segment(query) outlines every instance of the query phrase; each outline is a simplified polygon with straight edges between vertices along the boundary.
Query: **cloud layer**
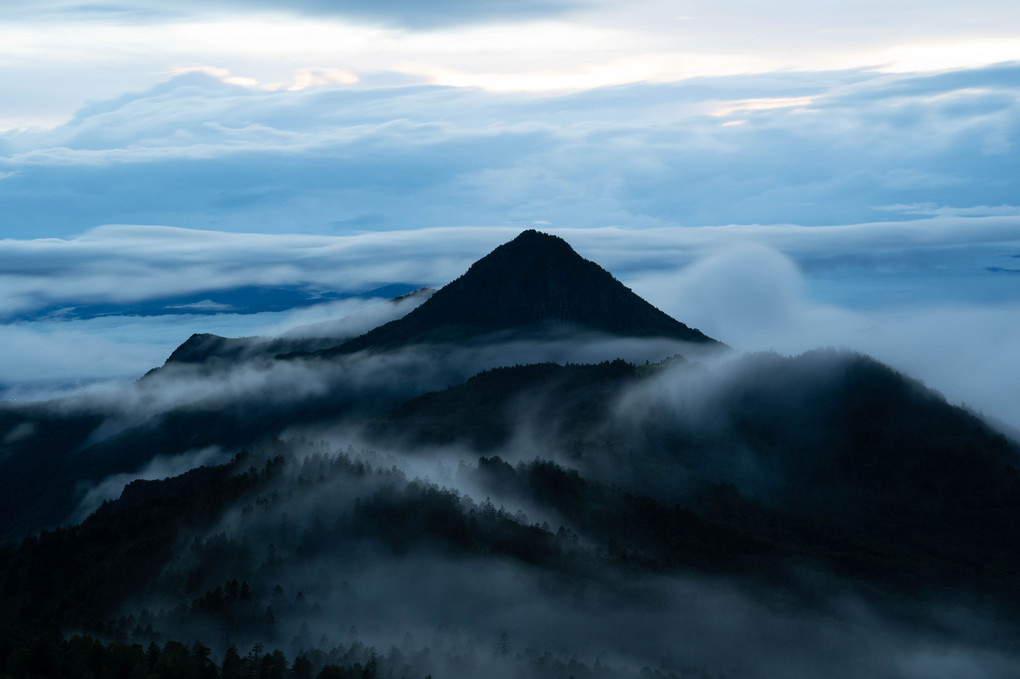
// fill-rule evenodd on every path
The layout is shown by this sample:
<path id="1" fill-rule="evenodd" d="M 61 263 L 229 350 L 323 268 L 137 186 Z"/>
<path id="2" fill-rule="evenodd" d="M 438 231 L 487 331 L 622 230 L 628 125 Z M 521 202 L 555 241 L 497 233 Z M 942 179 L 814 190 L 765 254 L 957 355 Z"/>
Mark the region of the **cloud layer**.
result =
<path id="1" fill-rule="evenodd" d="M 217 69 L 186 73 L 150 89 L 84 107 L 66 126 L 0 135 L 0 208 L 5 212 L 8 236 L 71 235 L 106 223 L 138 223 L 236 231 L 334 233 L 460 225 L 525 225 L 540 222 L 562 227 L 764 224 L 840 224 L 916 217 L 934 213 L 1014 214 L 1018 184 L 1013 169 L 1020 116 L 1019 66 L 1002 66 L 925 76 L 847 72 L 774 74 L 604 88 L 571 95 L 541 96 L 419 85 L 267 91 L 241 85 Z"/>
<path id="2" fill-rule="evenodd" d="M 605 228 L 556 230 L 584 256 L 597 262 L 666 312 L 741 350 L 773 349 L 793 353 L 820 346 L 845 346 L 870 353 L 960 400 L 1018 426 L 1020 367 L 1013 349 L 1020 340 L 1020 295 L 1012 269 L 1020 250 L 1020 216 L 975 217 L 942 215 L 919 220 L 821 227 L 775 226 L 681 227 L 629 230 Z M 158 364 L 194 331 L 234 336 L 271 335 L 367 309 L 379 299 L 336 300 L 309 307 L 243 315 L 229 312 L 201 316 L 185 305 L 154 317 L 116 315 L 117 306 L 191 292 L 196 300 L 216 301 L 222 292 L 250 285 L 291 286 L 312 291 L 364 292 L 387 282 L 440 286 L 462 274 L 472 262 L 520 232 L 511 226 L 392 231 L 345 236 L 243 234 L 158 227 L 100 227 L 73 239 L 0 240 L 0 261 L 4 273 L 0 306 L 7 320 L 0 342 L 0 382 L 25 387 L 110 378 L 134 378 Z M 91 317 L 82 313 L 97 304 L 110 304 L 110 315 Z"/>

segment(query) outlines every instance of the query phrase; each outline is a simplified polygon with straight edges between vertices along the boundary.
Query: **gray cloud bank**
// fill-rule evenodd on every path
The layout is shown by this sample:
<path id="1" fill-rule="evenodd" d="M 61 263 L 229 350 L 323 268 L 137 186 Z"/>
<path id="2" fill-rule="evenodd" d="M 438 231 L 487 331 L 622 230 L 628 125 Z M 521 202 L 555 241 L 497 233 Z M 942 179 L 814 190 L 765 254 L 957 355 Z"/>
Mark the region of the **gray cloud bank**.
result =
<path id="1" fill-rule="evenodd" d="M 140 223 L 235 231 L 345 233 L 361 230 L 482 224 L 524 225 L 542 221 L 560 227 L 711 225 L 738 223 L 842 224 L 918 217 L 917 212 L 951 209 L 988 214 L 1014 210 L 1018 186 L 1014 170 L 1020 103 L 1017 64 L 931 75 L 890 75 L 856 71 L 703 78 L 665 84 L 639 84 L 551 96 L 420 85 L 372 86 L 370 73 L 360 86 L 270 91 L 230 84 L 200 72 L 187 73 L 143 91 L 87 105 L 65 126 L 0 134 L 0 203 L 10 235 L 71 235 L 105 223 Z"/>

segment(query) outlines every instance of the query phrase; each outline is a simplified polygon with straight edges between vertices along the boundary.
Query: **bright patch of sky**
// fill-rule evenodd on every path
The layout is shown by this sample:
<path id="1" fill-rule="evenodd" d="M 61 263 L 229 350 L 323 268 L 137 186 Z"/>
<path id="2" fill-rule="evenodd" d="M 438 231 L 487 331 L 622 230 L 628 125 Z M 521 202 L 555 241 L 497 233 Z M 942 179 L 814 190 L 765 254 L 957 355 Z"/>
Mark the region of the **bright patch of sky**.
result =
<path id="1" fill-rule="evenodd" d="M 127 89 L 144 89 L 187 67 L 206 67 L 235 83 L 267 88 L 300 88 L 404 77 L 435 84 L 521 91 L 580 89 L 617 84 L 784 70 L 872 69 L 905 72 L 966 68 L 1020 59 L 1020 9 L 1015 3 L 983 0 L 962 4 L 945 0 L 881 2 L 862 0 L 851 2 L 729 0 L 725 2 L 640 0 L 619 1 L 599 0 L 559 2 L 488 0 L 441 0 L 427 3 L 340 1 L 302 2 L 213 0 L 206 2 L 159 3 L 145 0 L 118 0 L 106 4 L 53 0 L 11 0 L 0 7 L 0 85 L 9 95 L 1 123 L 11 127 L 66 121 L 85 101 L 109 98 Z"/>

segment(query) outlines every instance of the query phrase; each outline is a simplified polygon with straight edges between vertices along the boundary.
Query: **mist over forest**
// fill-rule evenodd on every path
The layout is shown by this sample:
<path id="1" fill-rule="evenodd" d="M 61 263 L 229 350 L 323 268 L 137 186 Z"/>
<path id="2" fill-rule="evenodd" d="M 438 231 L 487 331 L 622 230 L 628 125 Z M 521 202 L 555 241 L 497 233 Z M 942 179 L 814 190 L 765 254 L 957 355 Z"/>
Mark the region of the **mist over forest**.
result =
<path id="1" fill-rule="evenodd" d="M 192 677 L 858 677 L 1009 676 L 1019 660 L 1014 642 L 1020 632 L 1020 446 L 1003 429 L 873 358 L 847 350 L 819 349 L 796 355 L 741 352 L 664 314 L 554 236 L 528 230 L 487 255 L 442 289 L 417 292 L 352 316 L 270 337 L 193 336 L 133 384 L 92 386 L 57 399 L 0 405 L 0 517 L 0 677 Z"/>

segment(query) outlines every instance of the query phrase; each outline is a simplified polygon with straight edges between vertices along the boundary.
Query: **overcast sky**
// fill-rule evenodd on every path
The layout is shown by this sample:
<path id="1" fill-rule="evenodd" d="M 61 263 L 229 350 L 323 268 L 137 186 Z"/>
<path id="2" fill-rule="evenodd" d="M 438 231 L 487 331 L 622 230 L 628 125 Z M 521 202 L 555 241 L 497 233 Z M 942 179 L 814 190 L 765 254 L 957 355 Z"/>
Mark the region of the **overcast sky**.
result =
<path id="1" fill-rule="evenodd" d="M 965 401 L 1020 427 L 1020 249 L 1020 4 L 1013 2 L 755 0 L 703 1 L 468 0 L 126 1 L 11 0 L 0 9 L 0 385 L 133 377 L 157 363 L 191 332 L 271 332 L 338 313 L 338 305 L 240 314 L 216 294 L 243 286 L 283 286 L 310 292 L 361 291 L 387 283 L 443 285 L 491 248 L 529 226 L 554 231 L 670 313 L 739 348 L 799 351 L 821 343 L 866 350 L 940 388 L 955 402 Z M 144 318 L 116 308 L 188 296 L 191 304 L 223 314 L 193 314 L 179 302 Z"/>

